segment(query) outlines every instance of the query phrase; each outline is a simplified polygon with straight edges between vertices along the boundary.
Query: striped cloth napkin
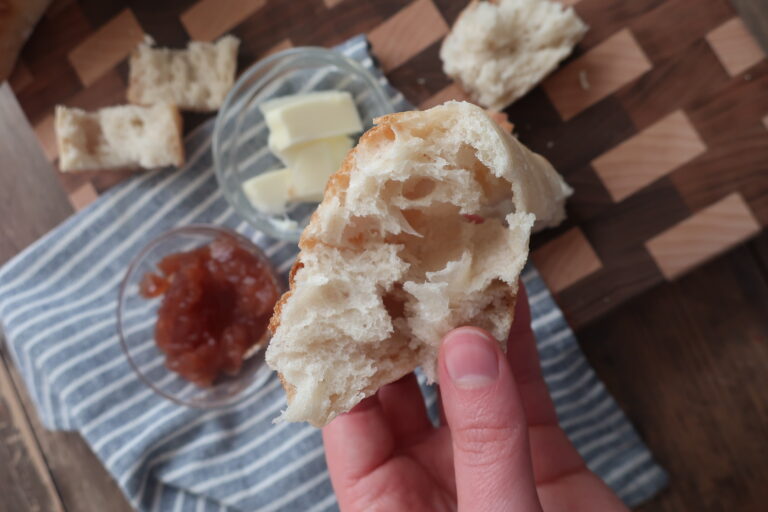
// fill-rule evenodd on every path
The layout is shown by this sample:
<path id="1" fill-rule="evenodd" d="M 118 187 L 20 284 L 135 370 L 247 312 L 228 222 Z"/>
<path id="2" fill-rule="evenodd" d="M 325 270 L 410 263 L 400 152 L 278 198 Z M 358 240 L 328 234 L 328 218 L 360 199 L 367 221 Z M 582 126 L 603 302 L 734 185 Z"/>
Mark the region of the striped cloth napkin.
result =
<path id="1" fill-rule="evenodd" d="M 193 223 L 209 223 L 232 228 L 259 244 L 283 275 L 288 271 L 297 251 L 296 245 L 270 239 L 243 222 L 225 202 L 214 177 L 210 147 L 213 124 L 209 122 L 196 129 L 186 140 L 188 163 L 184 168 L 143 174 L 115 187 L 12 260 L 0 270 L 0 316 L 12 354 L 47 428 L 78 431 L 112 474 L 134 507 L 143 511 L 270 511 L 287 510 L 320 511 L 337 509 L 325 463 L 320 431 L 305 424 L 272 424 L 272 420 L 285 405 L 285 397 L 277 378 L 271 377 L 258 391 L 236 404 L 222 409 L 204 411 L 179 406 L 157 395 L 137 378 L 122 352 L 117 339 L 115 311 L 118 285 L 129 261 L 146 242 L 173 227 Z M 630 506 L 646 500 L 666 484 L 666 476 L 584 358 L 571 331 L 535 269 L 529 266 L 522 277 L 528 289 L 544 373 L 564 429 L 591 467 Z M 396 111 L 411 108 L 400 93 L 391 88 L 374 63 L 364 36 L 357 36 L 336 48 L 365 66 L 386 88 Z M 436 390 L 423 387 L 431 414 L 436 414 Z"/>

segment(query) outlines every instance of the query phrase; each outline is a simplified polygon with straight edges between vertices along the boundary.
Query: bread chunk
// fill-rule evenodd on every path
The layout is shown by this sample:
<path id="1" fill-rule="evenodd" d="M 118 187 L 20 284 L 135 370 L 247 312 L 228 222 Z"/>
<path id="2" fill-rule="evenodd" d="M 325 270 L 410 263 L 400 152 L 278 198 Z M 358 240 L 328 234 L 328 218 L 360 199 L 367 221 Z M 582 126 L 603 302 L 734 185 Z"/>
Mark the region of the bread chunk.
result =
<path id="1" fill-rule="evenodd" d="M 505 340 L 512 321 L 519 274 L 527 258 L 529 236 L 534 224 L 555 225 L 564 218 L 564 201 L 571 191 L 545 159 L 532 153 L 501 128 L 481 108 L 466 102 L 449 102 L 429 110 L 393 114 L 375 120 L 377 126 L 366 132 L 328 183 L 323 200 L 301 237 L 300 253 L 292 271 L 290 289 L 277 304 L 270 328 L 274 334 L 265 356 L 269 365 L 279 373 L 290 400 L 281 420 L 306 421 L 321 427 L 385 385 L 421 366 L 430 380 L 434 382 L 440 340 L 449 330 L 460 325 L 475 325 L 489 330 L 498 340 Z"/>
<path id="2" fill-rule="evenodd" d="M 202 112 L 215 111 L 221 106 L 235 79 L 239 41 L 236 37 L 227 34 L 215 43 L 189 42 L 187 50 L 176 50 L 152 47 L 152 40 L 148 38 L 132 54 L 130 60 L 130 75 L 127 96 L 129 102 L 144 105 L 148 105 L 161 102 L 174 103 L 181 109 Z"/>
<path id="3" fill-rule="evenodd" d="M 583 36 L 587 28 L 572 8 L 550 0 L 507 0 L 481 1 L 473 0 L 462 12 L 441 46 L 440 55 L 445 73 L 454 79 L 470 96 L 476 103 L 492 109 L 500 110 L 528 92 L 556 67 L 558 63 L 571 53 L 572 49 Z"/>
<path id="4" fill-rule="evenodd" d="M 59 166 L 62 171 L 85 171 L 90 170 L 163 167 L 169 165 L 181 166 L 184 161 L 181 117 L 177 108 L 170 104 L 157 104 L 150 107 L 127 105 L 106 108 L 93 112 L 58 105 L 55 110 L 55 130 L 59 153 Z"/>

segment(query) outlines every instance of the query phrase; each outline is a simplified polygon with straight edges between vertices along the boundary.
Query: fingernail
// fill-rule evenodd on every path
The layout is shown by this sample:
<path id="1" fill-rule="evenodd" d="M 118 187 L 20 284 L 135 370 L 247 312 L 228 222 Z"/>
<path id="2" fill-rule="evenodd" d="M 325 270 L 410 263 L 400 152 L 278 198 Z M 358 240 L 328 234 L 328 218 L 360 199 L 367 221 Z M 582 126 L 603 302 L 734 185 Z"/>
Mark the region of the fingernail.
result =
<path id="1" fill-rule="evenodd" d="M 445 353 L 445 362 L 447 371 L 450 378 L 458 387 L 468 389 L 486 386 L 494 382 L 498 376 L 498 356 L 494 346 L 496 342 L 484 333 L 476 329 L 468 328 L 462 328 L 449 333 L 443 341 Z"/>

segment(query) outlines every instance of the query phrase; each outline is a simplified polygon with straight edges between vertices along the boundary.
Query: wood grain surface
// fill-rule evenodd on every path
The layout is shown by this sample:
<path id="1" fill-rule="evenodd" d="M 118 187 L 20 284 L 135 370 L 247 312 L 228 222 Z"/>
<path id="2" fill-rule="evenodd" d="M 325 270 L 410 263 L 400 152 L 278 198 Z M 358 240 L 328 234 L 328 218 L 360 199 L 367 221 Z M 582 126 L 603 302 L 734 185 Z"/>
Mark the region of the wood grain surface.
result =
<path id="1" fill-rule="evenodd" d="M 583 349 L 671 475 L 671 488 L 641 510 L 763 510 L 768 497 L 763 481 L 768 477 L 767 429 L 768 301 L 768 93 L 768 7 L 763 0 L 568 0 L 591 28 L 574 53 L 547 81 L 506 110 L 522 141 L 551 160 L 576 190 L 569 203 L 569 222 L 534 238 L 532 253 L 572 324 L 578 328 Z M 454 0 L 256 0 L 216 2 L 211 0 L 55 0 L 27 44 L 8 83 L 0 89 L 0 264 L 131 173 L 64 175 L 55 170 L 57 155 L 52 133 L 53 106 L 59 103 L 91 109 L 123 102 L 127 75 L 126 55 L 144 32 L 153 36 L 159 44 L 182 48 L 191 37 L 211 40 L 228 31 L 241 38 L 239 69 L 278 49 L 303 45 L 333 45 L 364 31 L 391 81 L 412 103 L 424 107 L 464 95 L 442 72 L 438 55 L 440 42 L 466 2 Z M 0 511 L 37 510 L 95 511 L 131 509 L 113 482 L 77 434 L 45 432 L 6 351 L 0 352 Z M 187 130 L 208 118 L 204 115 L 184 114 Z M 702 250 L 680 245 L 689 236 Z M 710 229 L 726 230 L 708 238 Z"/>
<path id="2" fill-rule="evenodd" d="M 543 84 L 507 109 L 522 141 L 548 158 L 576 189 L 569 203 L 569 224 L 534 239 L 534 248 L 577 226 L 604 265 L 573 280 L 573 273 L 556 264 L 545 269 L 547 281 L 569 284 L 558 290 L 557 299 L 573 326 L 584 326 L 632 297 L 668 279 L 669 262 L 650 257 L 645 243 L 732 193 L 740 193 L 762 227 L 768 225 L 768 189 L 764 186 L 768 135 L 768 62 L 764 48 L 748 30 L 762 28 L 756 0 L 737 2 L 738 11 L 726 0 L 569 0 L 591 29 L 572 55 Z M 124 101 L 128 54 L 145 32 L 162 44 L 183 47 L 189 39 L 214 40 L 229 31 L 242 39 L 239 61 L 241 70 L 275 49 L 304 45 L 334 45 L 362 31 L 368 35 L 373 52 L 392 83 L 422 109 L 449 99 L 465 99 L 464 93 L 444 75 L 438 54 L 441 41 L 464 4 L 462 0 L 341 0 L 247 1 L 175 0 L 159 4 L 147 0 L 128 2 L 58 0 L 44 17 L 21 56 L 11 83 L 51 162 L 56 162 L 52 110 L 57 102 L 90 110 Z M 131 173 L 58 174 L 73 207 L 79 209 Z M 208 117 L 204 115 L 185 114 L 187 130 Z M 722 236 L 715 252 L 727 251 L 737 243 Z M 647 212 L 675 212 L 671 217 L 653 213 L 649 223 Z"/>

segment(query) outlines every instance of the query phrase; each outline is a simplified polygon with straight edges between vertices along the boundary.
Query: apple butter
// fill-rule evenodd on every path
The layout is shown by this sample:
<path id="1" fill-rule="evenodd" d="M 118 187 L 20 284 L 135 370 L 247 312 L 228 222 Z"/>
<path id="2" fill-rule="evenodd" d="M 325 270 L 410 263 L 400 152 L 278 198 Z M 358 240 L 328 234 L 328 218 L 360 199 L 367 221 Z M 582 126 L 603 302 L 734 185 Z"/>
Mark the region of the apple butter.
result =
<path id="1" fill-rule="evenodd" d="M 146 298 L 162 297 L 155 329 L 155 340 L 159 349 L 165 354 L 166 367 L 199 386 L 210 386 L 220 374 L 234 375 L 240 370 L 244 356 L 250 348 L 263 338 L 280 291 L 270 268 L 261 258 L 242 247 L 234 237 L 223 235 L 207 245 L 190 251 L 170 254 L 157 263 L 158 272 L 145 274 L 140 284 L 140 294 Z"/>

